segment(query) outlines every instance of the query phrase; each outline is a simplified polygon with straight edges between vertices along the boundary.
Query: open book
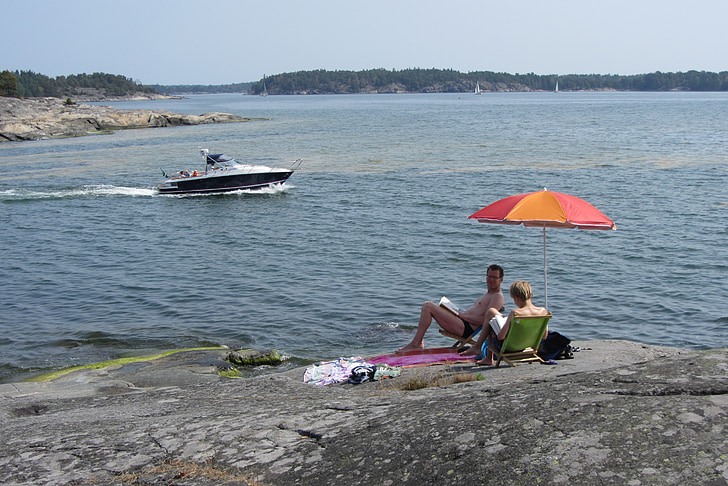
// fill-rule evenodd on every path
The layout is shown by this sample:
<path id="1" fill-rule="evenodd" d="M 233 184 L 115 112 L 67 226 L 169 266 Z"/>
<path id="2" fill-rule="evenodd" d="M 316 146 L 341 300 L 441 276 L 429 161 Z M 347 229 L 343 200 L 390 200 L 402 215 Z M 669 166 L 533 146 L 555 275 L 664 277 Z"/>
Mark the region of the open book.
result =
<path id="1" fill-rule="evenodd" d="M 457 316 L 459 314 L 459 310 L 447 297 L 443 296 L 440 301 L 438 305 L 447 309 Z"/>
<path id="2" fill-rule="evenodd" d="M 495 315 L 489 322 L 491 328 L 492 328 L 496 335 L 501 331 L 507 320 L 507 317 L 502 315 Z"/>

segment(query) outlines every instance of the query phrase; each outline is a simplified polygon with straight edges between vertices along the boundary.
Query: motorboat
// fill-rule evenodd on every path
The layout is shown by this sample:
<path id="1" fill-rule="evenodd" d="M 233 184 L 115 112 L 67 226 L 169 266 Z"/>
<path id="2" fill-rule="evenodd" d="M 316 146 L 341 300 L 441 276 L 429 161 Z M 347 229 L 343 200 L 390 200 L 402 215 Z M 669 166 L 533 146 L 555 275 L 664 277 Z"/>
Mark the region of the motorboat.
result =
<path id="1" fill-rule="evenodd" d="M 158 192 L 162 194 L 197 194 L 216 193 L 261 188 L 285 182 L 302 163 L 301 158 L 291 162 L 287 168 L 242 163 L 223 154 L 210 154 L 208 148 L 200 151 L 205 165 L 205 172 L 184 170 L 172 175 L 168 175 L 162 170 L 166 180 L 158 186 Z"/>

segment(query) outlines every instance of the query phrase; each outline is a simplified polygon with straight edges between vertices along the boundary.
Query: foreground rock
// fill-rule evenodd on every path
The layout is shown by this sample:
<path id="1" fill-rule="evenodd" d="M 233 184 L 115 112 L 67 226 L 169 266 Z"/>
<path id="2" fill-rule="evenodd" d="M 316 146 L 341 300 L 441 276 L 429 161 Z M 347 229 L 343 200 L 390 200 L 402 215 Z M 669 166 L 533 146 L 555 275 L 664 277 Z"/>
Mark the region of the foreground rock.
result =
<path id="1" fill-rule="evenodd" d="M 73 137 L 121 129 L 162 127 L 250 121 L 250 119 L 224 113 L 208 113 L 200 115 L 177 114 L 166 111 L 136 110 L 126 110 L 109 107 L 84 104 L 76 104 L 66 105 L 64 101 L 56 98 L 23 99 L 0 97 L 0 141 L 23 141 L 59 137 Z"/>
<path id="2" fill-rule="evenodd" d="M 164 360 L 115 369 L 73 373 L 53 382 L 0 385 L 0 481 L 4 484 L 262 484 L 266 485 L 533 484 L 696 484 L 728 485 L 728 350 L 684 351 L 621 341 L 575 342 L 584 349 L 556 366 L 522 365 L 516 368 L 486 368 L 469 365 L 408 369 L 397 379 L 359 385 L 314 386 L 302 383 L 303 369 L 245 379 L 219 379 L 214 366 L 225 354 L 189 355 L 192 366 L 165 367 Z M 431 381 L 452 373 L 481 380 L 404 392 L 407 382 Z"/>

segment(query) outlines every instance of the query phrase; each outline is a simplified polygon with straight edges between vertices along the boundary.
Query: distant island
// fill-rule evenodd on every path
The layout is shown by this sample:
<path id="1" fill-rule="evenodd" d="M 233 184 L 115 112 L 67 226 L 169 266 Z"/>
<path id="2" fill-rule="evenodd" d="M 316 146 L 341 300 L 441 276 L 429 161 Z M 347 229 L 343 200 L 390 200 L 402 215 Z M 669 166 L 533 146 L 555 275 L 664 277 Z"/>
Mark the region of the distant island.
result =
<path id="1" fill-rule="evenodd" d="M 0 96 L 26 98 L 42 98 L 46 97 L 61 98 L 71 98 L 75 101 L 99 101 L 110 98 L 116 99 L 145 97 L 150 98 L 158 97 L 159 93 L 154 89 L 143 85 L 124 76 L 102 73 L 70 75 L 53 78 L 30 71 L 18 71 L 12 72 L 5 70 L 0 73 Z"/>
<path id="2" fill-rule="evenodd" d="M 453 70 L 412 68 L 403 70 L 376 69 L 359 71 L 336 71 L 318 70 L 276 74 L 257 81 L 222 85 L 145 85 L 124 76 L 101 73 L 51 77 L 29 71 L 0 71 L 0 96 L 28 98 L 49 97 L 66 98 L 76 101 L 100 101 L 108 99 L 153 98 L 164 96 L 203 93 L 235 93 L 285 95 L 324 94 L 401 93 L 472 93 L 478 84 L 482 92 L 509 92 L 554 91 L 557 85 L 561 91 L 728 91 L 728 70 L 718 73 L 692 70 L 687 72 L 668 73 L 658 72 L 634 75 L 570 74 L 560 75 L 514 74 L 485 71 L 463 73 Z"/>
<path id="3" fill-rule="evenodd" d="M 268 94 L 347 94 L 370 93 L 473 93 L 477 83 L 482 92 L 509 92 L 554 91 L 558 80 L 559 91 L 595 91 L 599 90 L 622 91 L 728 91 L 728 71 L 713 73 L 702 71 L 689 71 L 685 73 L 655 73 L 626 76 L 620 75 L 578 74 L 560 75 L 514 74 L 483 71 L 463 73 L 454 70 L 420 69 L 392 70 L 377 69 L 364 71 L 304 71 L 274 75 L 253 83 L 248 94 L 261 94 L 265 89 Z"/>

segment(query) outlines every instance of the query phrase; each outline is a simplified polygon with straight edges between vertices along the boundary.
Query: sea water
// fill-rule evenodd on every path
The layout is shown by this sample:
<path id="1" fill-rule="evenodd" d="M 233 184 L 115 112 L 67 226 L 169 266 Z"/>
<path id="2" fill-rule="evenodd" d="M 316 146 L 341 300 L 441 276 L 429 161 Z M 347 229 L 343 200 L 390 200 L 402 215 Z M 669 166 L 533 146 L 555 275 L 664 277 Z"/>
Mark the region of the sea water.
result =
<path id="1" fill-rule="evenodd" d="M 561 93 L 293 96 L 198 95 L 176 100 L 113 103 L 116 107 L 157 109 L 196 114 L 217 111 L 263 119 L 243 123 L 119 131 L 107 135 L 0 144 L 0 290 L 0 381 L 8 382 L 57 368 L 189 347 L 223 345 L 233 348 L 278 349 L 290 366 L 343 356 L 369 356 L 392 351 L 412 339 L 422 302 L 446 296 L 465 308 L 484 292 L 486 267 L 495 262 L 505 267 L 504 294 L 514 279 L 532 282 L 536 304 L 544 305 L 546 289 L 553 328 L 575 340 L 618 339 L 699 349 L 727 345 L 728 303 L 728 93 Z M 201 147 L 265 165 L 302 157 L 304 165 L 280 188 L 208 196 L 168 196 L 154 191 L 164 172 L 202 168 L 198 154 Z M 541 229 L 478 223 L 467 216 L 500 198 L 546 188 L 584 198 L 616 222 L 617 231 L 546 230 L 546 247 Z M 450 344 L 433 327 L 426 336 L 426 345 Z"/>

